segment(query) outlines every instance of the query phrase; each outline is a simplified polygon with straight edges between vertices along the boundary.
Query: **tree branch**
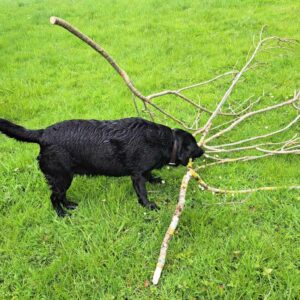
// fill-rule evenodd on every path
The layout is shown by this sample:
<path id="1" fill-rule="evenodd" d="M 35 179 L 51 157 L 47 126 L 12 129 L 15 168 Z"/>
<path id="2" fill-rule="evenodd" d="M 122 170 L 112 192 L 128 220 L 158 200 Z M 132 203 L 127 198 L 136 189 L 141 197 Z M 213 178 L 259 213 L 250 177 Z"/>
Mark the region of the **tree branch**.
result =
<path id="1" fill-rule="evenodd" d="M 138 90 L 134 85 L 127 74 L 117 63 L 108 53 L 108 52 L 90 38 L 81 32 L 76 28 L 66 21 L 57 17 L 53 16 L 50 19 L 50 23 L 54 25 L 58 25 L 64 28 L 74 35 L 87 44 L 101 55 L 114 69 L 122 78 L 127 86 L 131 91 L 134 95 L 146 102 L 148 102 L 148 99 L 143 95 Z"/>

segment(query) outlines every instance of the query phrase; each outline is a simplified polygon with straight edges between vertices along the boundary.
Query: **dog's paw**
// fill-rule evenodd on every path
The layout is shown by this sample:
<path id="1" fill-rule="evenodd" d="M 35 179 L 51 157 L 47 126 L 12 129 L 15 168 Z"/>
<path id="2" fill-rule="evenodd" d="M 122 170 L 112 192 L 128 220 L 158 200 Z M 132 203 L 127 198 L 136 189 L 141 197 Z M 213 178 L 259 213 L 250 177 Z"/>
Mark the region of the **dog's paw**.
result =
<path id="1" fill-rule="evenodd" d="M 161 209 L 153 202 L 149 202 L 146 206 L 148 209 L 152 210 L 156 210 L 157 211 Z"/>
<path id="2" fill-rule="evenodd" d="M 59 218 L 60 217 L 62 218 L 69 215 L 66 211 L 61 208 L 62 209 L 56 209 L 56 212 Z"/>
<path id="3" fill-rule="evenodd" d="M 63 205 L 66 209 L 73 210 L 77 208 L 78 204 L 74 202 L 66 200 L 66 201 L 63 202 Z"/>

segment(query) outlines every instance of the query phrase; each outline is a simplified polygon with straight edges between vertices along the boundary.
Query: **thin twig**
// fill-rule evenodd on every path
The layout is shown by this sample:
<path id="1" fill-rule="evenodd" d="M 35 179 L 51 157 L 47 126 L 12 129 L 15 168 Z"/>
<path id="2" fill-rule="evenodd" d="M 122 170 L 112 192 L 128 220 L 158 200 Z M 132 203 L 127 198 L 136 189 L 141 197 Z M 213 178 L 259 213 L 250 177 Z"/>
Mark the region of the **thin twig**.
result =
<path id="1" fill-rule="evenodd" d="M 217 148 L 221 148 L 233 146 L 239 145 L 244 143 L 253 141 L 258 139 L 262 139 L 268 137 L 281 133 L 285 131 L 291 127 L 293 125 L 300 119 L 300 115 L 298 115 L 286 126 L 281 129 L 262 135 L 256 136 L 242 140 L 237 141 L 235 142 L 224 144 L 216 145 L 212 147 Z"/>
<path id="2" fill-rule="evenodd" d="M 132 97 L 135 109 L 138 116 L 140 116 L 140 114 L 136 100 L 135 96 L 136 95 L 132 94 Z"/>
<path id="3" fill-rule="evenodd" d="M 244 162 L 248 161 L 255 160 L 271 156 L 276 155 L 275 153 L 267 153 L 267 154 L 252 156 L 246 156 L 234 158 L 217 159 L 213 159 L 217 161 L 215 162 L 209 163 L 204 165 L 198 166 L 195 170 L 205 169 L 205 168 L 213 166 L 222 164 L 240 162 Z"/>
<path id="4" fill-rule="evenodd" d="M 223 189 L 217 188 L 210 186 L 198 175 L 197 181 L 200 186 L 204 190 L 206 190 L 213 193 L 220 194 L 244 194 L 251 193 L 259 191 L 265 191 L 278 190 L 285 189 L 289 190 L 294 189 L 300 189 L 300 185 L 288 186 L 276 186 L 262 187 L 246 189 L 236 190 Z"/>
<path id="5" fill-rule="evenodd" d="M 296 134 L 292 139 L 283 141 L 281 142 L 269 142 L 252 145 L 248 146 L 232 148 L 226 149 L 213 146 L 211 146 L 205 145 L 205 153 L 212 153 L 233 152 L 242 151 L 246 150 L 257 149 L 263 146 L 270 146 L 279 145 L 283 145 L 282 148 L 284 148 L 292 142 L 295 143 L 298 139 Z M 300 145 L 300 142 L 299 144 L 295 146 L 295 147 Z"/>
<path id="6" fill-rule="evenodd" d="M 239 80 L 243 74 L 247 69 L 251 63 L 254 59 L 258 51 L 261 46 L 261 41 L 260 41 L 249 60 L 246 63 L 233 80 L 230 86 L 219 103 L 214 112 L 210 117 L 203 128 L 202 135 L 202 136 L 199 143 L 200 146 L 203 145 L 205 139 L 208 133 L 214 119 L 219 113 L 221 109 L 229 97 L 232 91 Z"/>
<path id="7" fill-rule="evenodd" d="M 256 149 L 262 152 L 268 153 L 279 154 L 300 154 L 300 150 L 299 149 L 289 150 L 269 150 L 258 147 Z"/>
<path id="8" fill-rule="evenodd" d="M 192 100 L 186 96 L 182 94 L 178 91 L 171 90 L 167 90 L 165 91 L 147 96 L 147 99 L 150 100 L 160 97 L 166 96 L 167 95 L 171 95 L 176 96 L 182 99 L 198 109 L 200 109 L 205 112 L 210 114 L 214 113 L 212 111 L 201 105 L 196 103 Z M 237 114 L 233 113 L 224 113 L 220 112 L 220 115 L 229 116 L 234 116 Z"/>
<path id="9" fill-rule="evenodd" d="M 181 92 L 185 90 L 197 87 L 208 84 L 221 78 L 225 76 L 232 75 L 234 75 L 238 73 L 238 71 L 237 70 L 233 70 L 217 76 L 211 79 L 207 80 L 203 82 L 198 83 L 185 87 L 182 88 L 177 90 L 179 92 Z"/>
<path id="10" fill-rule="evenodd" d="M 282 102 L 279 103 L 275 105 L 269 106 L 265 108 L 247 113 L 238 118 L 238 119 L 229 126 L 223 130 L 208 138 L 202 143 L 206 143 L 205 144 L 219 137 L 225 133 L 231 130 L 240 123 L 246 119 L 253 116 L 253 115 L 260 114 L 266 112 L 289 105 L 299 100 L 300 96 L 300 90 L 294 97 L 286 101 Z M 294 120 L 292 123 L 293 124 Z"/>
<path id="11" fill-rule="evenodd" d="M 152 111 L 148 108 L 147 103 L 143 101 L 143 105 L 144 107 L 143 111 L 147 113 L 148 113 L 149 116 L 152 121 L 154 122 L 154 115 Z"/>

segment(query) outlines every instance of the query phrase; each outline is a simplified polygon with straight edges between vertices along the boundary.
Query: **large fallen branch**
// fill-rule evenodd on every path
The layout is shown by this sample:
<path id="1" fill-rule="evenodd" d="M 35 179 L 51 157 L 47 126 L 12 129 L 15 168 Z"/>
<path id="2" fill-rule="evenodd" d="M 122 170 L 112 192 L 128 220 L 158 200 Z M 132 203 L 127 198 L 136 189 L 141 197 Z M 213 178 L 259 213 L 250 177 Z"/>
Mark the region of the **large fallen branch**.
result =
<path id="1" fill-rule="evenodd" d="M 153 284 L 158 283 L 165 261 L 169 242 L 175 230 L 184 207 L 187 187 L 191 178 L 195 178 L 201 190 L 221 194 L 241 194 L 282 189 L 300 189 L 300 185 L 286 186 L 258 187 L 236 190 L 223 189 L 210 186 L 200 176 L 196 171 L 223 164 L 250 161 L 273 156 L 286 155 L 300 155 L 300 138 L 296 135 L 286 140 L 267 141 L 251 144 L 255 141 L 272 137 L 272 140 L 283 133 L 287 133 L 294 126 L 299 124 L 300 114 L 300 91 L 295 91 L 294 96 L 289 99 L 261 108 L 253 110 L 265 96 L 264 94 L 252 102 L 252 96 L 238 102 L 228 103 L 229 98 L 245 73 L 260 65 L 256 61 L 257 54 L 274 49 L 286 49 L 286 45 L 296 44 L 295 40 L 273 36 L 263 38 L 264 26 L 259 35 L 259 39 L 253 50 L 249 50 L 245 63 L 240 70 L 229 71 L 210 79 L 184 87 L 173 90 L 166 90 L 146 96 L 136 88 L 129 76 L 101 46 L 67 22 L 56 17 L 50 17 L 50 23 L 61 26 L 86 43 L 104 57 L 104 58 L 122 78 L 124 82 L 133 95 L 133 102 L 138 113 L 138 108 L 135 98 L 142 100 L 145 110 L 153 120 L 153 112 L 149 107 L 160 112 L 184 128 L 193 132 L 194 137 L 199 137 L 199 143 L 206 151 L 205 158 L 211 162 L 193 168 L 190 161 L 187 172 L 182 180 L 179 196 L 179 200 L 170 225 L 163 241 L 157 265 L 153 278 Z M 244 121 L 268 112 L 291 108 L 297 114 L 288 124 L 266 133 L 244 138 L 240 140 L 227 143 L 210 145 L 210 143 L 230 132 Z M 214 110 L 209 109 L 183 94 L 183 92 L 209 84 L 229 76 L 234 76 L 231 83 Z M 156 103 L 153 100 L 167 95 L 171 95 L 191 106 L 195 109 L 195 117 L 191 126 L 183 120 L 179 119 Z M 237 157 L 226 157 L 231 154 L 243 152 L 254 151 L 255 153 Z M 200 116 L 203 112 L 210 115 L 203 126 L 199 126 L 202 120 Z M 218 117 L 231 118 L 220 124 L 212 125 Z M 228 111 L 222 111 L 226 104 Z M 227 156 L 222 158 L 223 153 Z"/>

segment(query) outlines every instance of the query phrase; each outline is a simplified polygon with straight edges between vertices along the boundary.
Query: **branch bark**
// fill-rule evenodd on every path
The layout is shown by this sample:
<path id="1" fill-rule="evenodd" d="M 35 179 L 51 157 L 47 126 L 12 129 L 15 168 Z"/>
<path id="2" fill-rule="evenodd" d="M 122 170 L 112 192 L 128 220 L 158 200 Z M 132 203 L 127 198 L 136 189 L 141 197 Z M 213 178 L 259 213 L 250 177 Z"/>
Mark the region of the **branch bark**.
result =
<path id="1" fill-rule="evenodd" d="M 184 208 L 187 188 L 192 175 L 191 162 L 190 163 L 188 167 L 189 169 L 187 172 L 184 176 L 180 187 L 179 198 L 175 211 L 173 215 L 172 220 L 166 233 L 162 243 L 160 253 L 152 281 L 154 285 L 157 285 L 159 281 L 163 267 L 164 267 L 166 258 L 167 251 L 170 239 L 171 239 L 177 227 L 179 220 L 180 217 Z"/>

